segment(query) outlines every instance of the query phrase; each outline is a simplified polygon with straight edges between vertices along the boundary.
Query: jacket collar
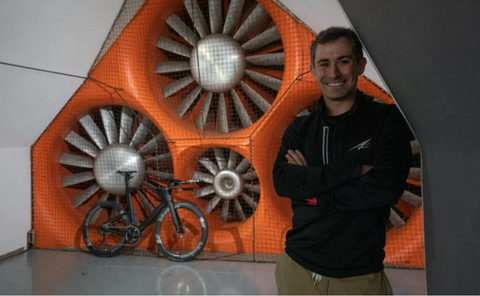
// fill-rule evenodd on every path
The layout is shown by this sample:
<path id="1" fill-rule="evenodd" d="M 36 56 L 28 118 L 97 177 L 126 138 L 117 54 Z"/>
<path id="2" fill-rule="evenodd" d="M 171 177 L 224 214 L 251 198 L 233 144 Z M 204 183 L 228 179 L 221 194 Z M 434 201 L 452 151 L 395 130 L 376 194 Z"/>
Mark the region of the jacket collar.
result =
<path id="1" fill-rule="evenodd" d="M 345 118 L 349 117 L 356 112 L 359 107 L 362 103 L 364 99 L 365 95 L 363 92 L 357 89 L 355 100 L 354 104 L 350 110 L 343 114 Z M 327 110 L 324 99 L 323 94 L 317 102 L 317 107 L 319 111 L 322 116 L 322 118 L 328 121 L 329 117 L 327 114 Z"/>

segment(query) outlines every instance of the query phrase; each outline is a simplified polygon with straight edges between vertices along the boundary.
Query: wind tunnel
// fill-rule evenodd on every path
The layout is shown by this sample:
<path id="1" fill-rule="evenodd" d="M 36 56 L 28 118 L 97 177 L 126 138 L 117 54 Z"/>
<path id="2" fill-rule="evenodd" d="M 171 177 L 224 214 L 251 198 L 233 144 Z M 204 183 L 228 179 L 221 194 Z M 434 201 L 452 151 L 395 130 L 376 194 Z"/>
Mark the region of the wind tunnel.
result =
<path id="1" fill-rule="evenodd" d="M 152 0 L 145 3 L 92 71 L 86 81 L 53 121 L 33 148 L 33 204 L 35 247 L 47 249 L 86 249 L 81 238 L 81 226 L 84 216 L 93 204 L 101 200 L 113 200 L 124 203 L 121 179 L 115 172 L 121 167 L 139 171 L 133 185 L 145 188 L 134 195 L 135 209 L 141 221 L 158 203 L 147 190 L 169 178 L 202 180 L 190 191 L 177 192 L 174 197 L 177 201 L 185 200 L 196 204 L 206 215 L 210 230 L 208 242 L 200 257 L 216 259 L 274 261 L 283 249 L 286 230 L 290 229 L 292 216 L 289 201 L 276 195 L 271 175 L 273 165 L 283 132 L 296 116 L 308 114 L 320 93 L 309 71 L 309 46 L 315 35 L 276 4 L 268 0 L 248 0 L 172 1 Z M 412 136 L 412 152 L 417 155 L 403 198 L 391 211 L 387 247 L 387 265 L 423 267 L 423 250 L 418 150 Z M 361 77 L 358 88 L 384 103 L 394 103 L 388 94 L 366 77 Z M 156 247 L 150 227 L 139 244 L 125 251 L 131 253 L 152 254 Z"/>

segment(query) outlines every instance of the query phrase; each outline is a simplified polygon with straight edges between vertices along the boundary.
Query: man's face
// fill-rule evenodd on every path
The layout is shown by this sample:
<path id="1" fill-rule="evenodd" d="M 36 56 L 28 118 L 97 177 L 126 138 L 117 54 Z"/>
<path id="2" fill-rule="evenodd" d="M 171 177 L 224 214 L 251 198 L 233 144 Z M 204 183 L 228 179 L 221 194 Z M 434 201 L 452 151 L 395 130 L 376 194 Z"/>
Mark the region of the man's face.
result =
<path id="1" fill-rule="evenodd" d="M 316 49 L 314 63 L 311 67 L 312 73 L 320 88 L 325 99 L 333 101 L 346 101 L 355 97 L 358 76 L 364 72 L 367 59 L 363 58 L 357 62 L 353 52 L 353 48 L 349 40 L 345 36 L 334 41 L 324 44 L 319 44 Z"/>

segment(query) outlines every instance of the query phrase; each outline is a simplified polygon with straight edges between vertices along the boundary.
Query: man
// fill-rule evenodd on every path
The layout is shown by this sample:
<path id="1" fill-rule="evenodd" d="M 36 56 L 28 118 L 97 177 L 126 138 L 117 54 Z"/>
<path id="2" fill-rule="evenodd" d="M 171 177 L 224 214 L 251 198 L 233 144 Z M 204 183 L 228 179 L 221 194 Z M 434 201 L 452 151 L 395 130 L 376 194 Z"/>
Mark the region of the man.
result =
<path id="1" fill-rule="evenodd" d="M 290 198 L 293 212 L 292 229 L 286 234 L 286 248 L 278 260 L 276 268 L 276 279 L 279 294 L 393 294 L 389 282 L 383 271 L 384 249 L 386 238 L 386 227 L 391 205 L 396 204 L 403 191 L 411 162 L 411 151 L 408 134 L 408 127 L 396 106 L 377 103 L 357 89 L 358 76 L 364 72 L 366 61 L 360 41 L 354 32 L 348 28 L 332 27 L 321 32 L 311 46 L 311 71 L 322 92 L 322 97 L 318 100 L 317 109 L 308 116 L 297 118 L 285 131 L 273 171 L 274 185 L 278 194 Z"/>

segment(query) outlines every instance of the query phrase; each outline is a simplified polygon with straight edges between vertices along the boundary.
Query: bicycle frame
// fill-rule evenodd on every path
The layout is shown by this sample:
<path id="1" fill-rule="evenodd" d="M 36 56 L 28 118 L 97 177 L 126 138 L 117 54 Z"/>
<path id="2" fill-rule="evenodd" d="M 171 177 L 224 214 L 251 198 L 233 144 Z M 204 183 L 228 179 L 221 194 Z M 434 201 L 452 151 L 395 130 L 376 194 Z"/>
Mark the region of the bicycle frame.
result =
<path id="1" fill-rule="evenodd" d="M 172 192 L 175 189 L 182 189 L 181 185 L 185 185 L 199 182 L 199 180 L 190 180 L 184 181 L 173 179 L 169 180 L 167 185 L 163 186 L 133 187 L 129 187 L 129 181 L 136 171 L 117 171 L 125 179 L 125 207 L 117 202 L 107 200 L 99 201 L 89 210 L 82 225 L 83 238 L 86 246 L 94 255 L 101 257 L 111 257 L 119 255 L 123 246 L 134 246 L 145 236 L 144 231 L 151 224 L 155 222 L 155 242 L 159 253 L 173 261 L 187 261 L 196 257 L 204 249 L 208 236 L 208 228 L 204 214 L 194 204 L 184 201 L 174 203 Z M 153 208 L 148 204 L 148 209 L 152 211 L 148 215 L 141 209 L 145 216 L 135 211 L 133 194 L 135 190 L 139 190 L 140 198 L 145 202 L 145 196 L 141 193 L 142 189 L 155 191 L 152 193 L 148 192 L 148 196 L 155 195 L 160 201 L 157 207 Z M 182 220 L 179 214 L 193 224 L 189 223 L 182 225 Z M 139 224 L 137 213 L 145 220 Z M 116 235 L 107 241 L 107 235 Z M 101 219 L 97 220 L 99 213 L 103 213 Z M 176 240 L 171 241 L 172 233 Z M 192 188 L 185 188 L 186 191 Z M 174 225 L 172 230 L 172 220 Z"/>
<path id="2" fill-rule="evenodd" d="M 183 233 L 183 228 L 178 217 L 174 204 L 172 195 L 170 193 L 168 189 L 161 187 L 156 188 L 152 188 L 160 198 L 160 204 L 155 208 L 153 212 L 149 214 L 141 224 L 136 227 L 142 232 L 157 218 L 159 214 L 164 208 L 168 206 L 172 215 L 173 220 L 177 233 Z M 129 187 L 128 182 L 132 177 L 130 174 L 125 176 L 126 199 L 127 207 L 126 212 L 132 224 L 134 220 L 134 211 L 131 192 L 140 189 L 138 188 L 133 188 Z"/>

